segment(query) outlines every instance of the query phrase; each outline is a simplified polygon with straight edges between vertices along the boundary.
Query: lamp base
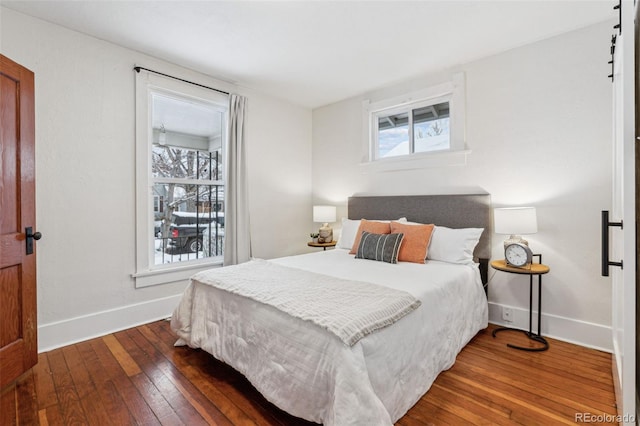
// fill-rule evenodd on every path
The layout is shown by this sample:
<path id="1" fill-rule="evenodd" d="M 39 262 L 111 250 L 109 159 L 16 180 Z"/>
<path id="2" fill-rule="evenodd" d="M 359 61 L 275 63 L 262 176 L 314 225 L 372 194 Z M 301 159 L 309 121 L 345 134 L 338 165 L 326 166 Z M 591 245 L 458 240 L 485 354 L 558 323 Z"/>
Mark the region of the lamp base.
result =
<path id="1" fill-rule="evenodd" d="M 329 223 L 324 223 L 322 227 L 319 230 L 318 242 L 321 243 L 329 243 L 333 241 L 333 229 L 327 224 Z"/>
<path id="2" fill-rule="evenodd" d="M 510 235 L 509 239 L 504 240 L 504 247 L 506 248 L 508 245 L 516 243 L 524 244 L 528 246 L 528 241 L 517 235 Z"/>

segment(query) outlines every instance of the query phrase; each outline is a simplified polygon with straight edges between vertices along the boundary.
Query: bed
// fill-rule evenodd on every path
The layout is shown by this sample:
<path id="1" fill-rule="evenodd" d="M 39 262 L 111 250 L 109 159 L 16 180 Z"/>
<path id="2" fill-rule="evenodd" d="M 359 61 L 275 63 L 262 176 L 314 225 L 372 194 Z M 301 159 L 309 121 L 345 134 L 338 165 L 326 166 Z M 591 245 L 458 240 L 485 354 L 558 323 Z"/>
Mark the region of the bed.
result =
<path id="1" fill-rule="evenodd" d="M 381 197 L 350 197 L 348 203 L 348 220 L 357 221 L 363 218 L 437 225 L 431 243 L 442 229 L 483 228 L 473 251 L 473 261 L 458 263 L 429 258 L 424 264 L 409 262 L 391 263 L 355 258 L 339 242 L 337 249 L 265 261 L 257 260 L 250 265 L 214 269 L 194 276 L 172 317 L 171 326 L 180 338 L 176 344 L 203 349 L 240 372 L 270 401 L 288 413 L 307 420 L 328 425 L 390 425 L 402 417 L 428 390 L 439 373 L 451 367 L 458 353 L 476 333 L 487 326 L 488 314 L 486 294 L 483 288 L 491 246 L 490 195 L 473 195 L 401 196 Z M 312 292 L 312 302 L 325 298 L 330 301 L 332 291 L 350 291 L 348 284 L 367 288 L 375 300 L 404 300 L 403 313 L 392 321 L 357 333 L 341 334 L 332 329 L 332 325 L 304 316 L 297 316 L 276 303 L 271 303 L 269 294 L 253 299 L 232 287 L 216 286 L 221 274 L 240 275 L 249 282 L 276 288 L 291 275 L 292 280 L 310 277 L 283 302 L 288 307 L 299 297 L 295 291 Z M 355 301 L 349 301 L 334 318 L 355 309 Z M 350 294 L 335 297 L 349 300 Z M 246 268 L 253 268 L 255 277 Z"/>

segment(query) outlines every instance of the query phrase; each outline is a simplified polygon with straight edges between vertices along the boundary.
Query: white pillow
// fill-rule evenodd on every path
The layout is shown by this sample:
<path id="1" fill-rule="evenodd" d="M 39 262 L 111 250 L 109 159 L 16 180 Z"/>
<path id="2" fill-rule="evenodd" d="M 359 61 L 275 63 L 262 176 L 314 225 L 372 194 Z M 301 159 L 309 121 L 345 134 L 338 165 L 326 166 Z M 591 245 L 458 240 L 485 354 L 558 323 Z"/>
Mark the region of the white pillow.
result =
<path id="1" fill-rule="evenodd" d="M 350 250 L 354 244 L 356 233 L 358 229 L 360 224 L 360 220 L 353 220 L 342 218 L 342 227 L 340 236 L 338 240 L 337 247 Z"/>
<path id="2" fill-rule="evenodd" d="M 443 261 L 451 263 L 462 264 L 473 263 L 473 252 L 479 240 L 484 228 L 465 228 L 455 229 L 439 226 L 435 226 L 431 239 L 428 251 L 427 259 Z"/>
<path id="3" fill-rule="evenodd" d="M 357 231 L 360 225 L 361 220 L 354 220 L 342 218 L 342 227 L 339 239 L 336 247 L 351 250 L 355 241 Z M 406 218 L 402 217 L 397 220 L 399 222 L 406 222 Z M 392 221 L 386 220 L 376 220 L 376 221 L 389 223 Z"/>

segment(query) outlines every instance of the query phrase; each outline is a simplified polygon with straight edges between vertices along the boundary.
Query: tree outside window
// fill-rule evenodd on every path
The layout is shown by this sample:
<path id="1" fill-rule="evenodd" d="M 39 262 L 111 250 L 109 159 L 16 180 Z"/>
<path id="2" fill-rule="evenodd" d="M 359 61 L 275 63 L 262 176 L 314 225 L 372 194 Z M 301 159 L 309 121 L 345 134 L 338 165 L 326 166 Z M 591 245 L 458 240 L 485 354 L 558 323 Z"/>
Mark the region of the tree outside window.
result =
<path id="1" fill-rule="evenodd" d="M 152 96 L 153 141 L 151 155 L 151 168 L 154 199 L 162 200 L 162 207 L 154 208 L 155 264 L 181 262 L 222 255 L 224 231 L 223 142 L 225 113 L 219 107 L 198 102 L 192 99 L 184 99 L 155 92 Z"/>

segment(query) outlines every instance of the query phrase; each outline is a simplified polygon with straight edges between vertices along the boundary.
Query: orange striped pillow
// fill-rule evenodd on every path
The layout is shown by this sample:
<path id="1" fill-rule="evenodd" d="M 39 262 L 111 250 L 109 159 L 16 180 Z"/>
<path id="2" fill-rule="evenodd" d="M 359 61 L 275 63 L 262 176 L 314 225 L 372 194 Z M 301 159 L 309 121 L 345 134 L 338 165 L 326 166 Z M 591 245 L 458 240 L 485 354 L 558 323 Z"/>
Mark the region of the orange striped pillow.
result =
<path id="1" fill-rule="evenodd" d="M 404 238 L 398 256 L 398 261 L 403 261 L 417 263 L 425 263 L 429 244 L 434 228 L 434 224 L 416 225 L 410 225 L 397 222 L 391 222 L 390 227 L 391 233 L 404 233 Z"/>
<path id="2" fill-rule="evenodd" d="M 354 243 L 349 254 L 356 254 L 358 249 L 363 231 L 375 234 L 390 234 L 390 223 L 386 222 L 374 221 L 370 221 L 363 218 L 361 221 L 355 237 Z"/>

